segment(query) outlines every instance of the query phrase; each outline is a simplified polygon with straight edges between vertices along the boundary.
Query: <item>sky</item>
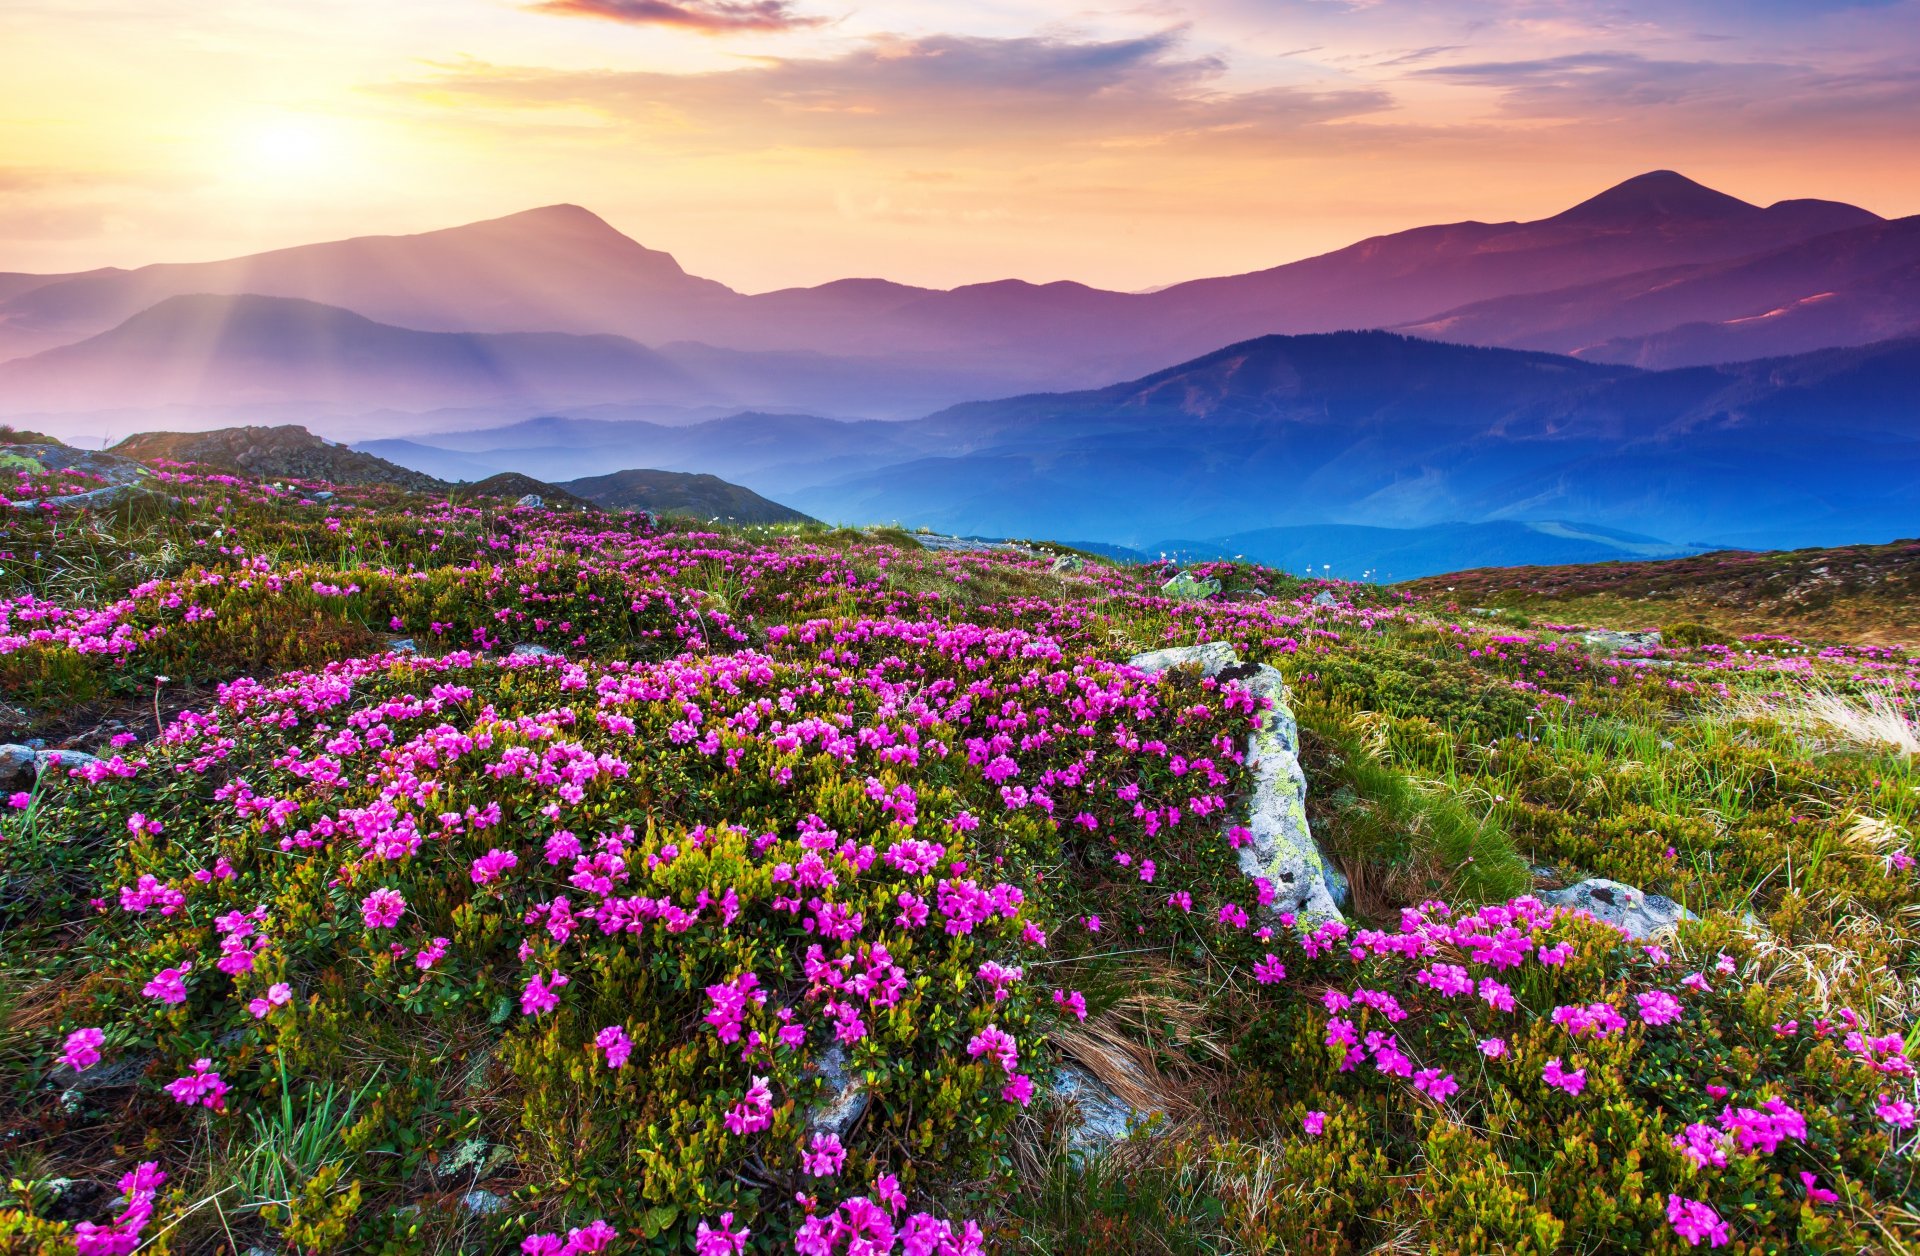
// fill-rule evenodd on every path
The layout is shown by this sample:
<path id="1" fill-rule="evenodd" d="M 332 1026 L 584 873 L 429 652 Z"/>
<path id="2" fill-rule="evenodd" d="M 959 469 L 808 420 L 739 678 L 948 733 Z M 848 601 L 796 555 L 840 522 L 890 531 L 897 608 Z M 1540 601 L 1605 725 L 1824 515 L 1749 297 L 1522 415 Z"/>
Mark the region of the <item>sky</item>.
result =
<path id="1" fill-rule="evenodd" d="M 1193 277 L 1258 269 L 1420 223 L 1545 217 L 1635 173 L 1666 167 L 1756 203 L 1809 195 L 1850 201 L 1891 217 L 1920 212 L 1920 0 L 1136 0 L 1108 5 L 1034 0 L 382 0 L 8 0 L 0 9 L 0 271 L 47 272 L 217 258 L 340 236 L 428 230 L 556 202 L 580 203 L 692 271 L 749 292 L 864 275 L 941 286 L 1015 276 L 1137 290 Z"/>

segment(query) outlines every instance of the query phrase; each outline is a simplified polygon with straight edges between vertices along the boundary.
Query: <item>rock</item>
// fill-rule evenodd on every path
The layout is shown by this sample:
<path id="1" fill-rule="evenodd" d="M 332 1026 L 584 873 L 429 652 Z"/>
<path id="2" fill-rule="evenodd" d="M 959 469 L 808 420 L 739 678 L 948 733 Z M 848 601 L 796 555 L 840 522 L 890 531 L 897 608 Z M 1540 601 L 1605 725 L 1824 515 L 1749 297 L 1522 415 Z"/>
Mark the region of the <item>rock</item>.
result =
<path id="1" fill-rule="evenodd" d="M 418 653 L 418 648 L 415 639 L 410 637 L 391 638 L 386 645 L 389 653 Z"/>
<path id="2" fill-rule="evenodd" d="M 37 775 L 37 757 L 33 748 L 18 744 L 0 745 L 0 794 L 8 794 L 31 789 Z"/>
<path id="3" fill-rule="evenodd" d="M 1272 702 L 1246 743 L 1247 764 L 1254 774 L 1254 788 L 1244 823 L 1254 836 L 1238 853 L 1240 867 L 1248 877 L 1265 878 L 1275 891 L 1267 913 L 1290 912 L 1309 921 L 1341 918 L 1340 906 L 1350 896 L 1346 878 L 1324 857 L 1312 835 L 1305 811 L 1307 783 L 1298 758 L 1298 727 L 1288 702 L 1284 677 L 1270 665 L 1242 663 L 1230 642 L 1211 642 L 1196 646 L 1168 648 L 1136 655 L 1128 662 L 1142 671 L 1155 673 L 1182 666 L 1198 666 L 1204 674 L 1235 684 Z"/>
<path id="4" fill-rule="evenodd" d="M 815 1133 L 829 1133 L 843 1138 L 865 1113 L 871 1099 L 866 1081 L 850 1071 L 845 1050 L 837 1041 L 818 1057 L 809 1071 L 823 1079 L 826 1084 L 826 1095 L 808 1111 L 806 1120 L 809 1131 Z"/>
<path id="5" fill-rule="evenodd" d="M 1067 1143 L 1070 1154 L 1082 1155 L 1125 1139 L 1155 1117 L 1165 1115 L 1164 1108 L 1139 1109 L 1115 1095 L 1090 1072 L 1076 1064 L 1063 1063 L 1055 1068 L 1050 1094 L 1055 1103 L 1067 1110 Z"/>
<path id="6" fill-rule="evenodd" d="M 1062 574 L 1079 572 L 1084 569 L 1085 563 L 1079 556 L 1071 554 L 1061 554 L 1054 558 L 1050 568 L 1053 572 Z"/>
<path id="7" fill-rule="evenodd" d="M 1210 577 L 1196 577 L 1192 573 L 1183 571 L 1177 573 L 1161 586 L 1159 592 L 1164 597 L 1181 601 L 1200 601 L 1218 595 L 1222 586 L 1217 579 Z"/>
<path id="8" fill-rule="evenodd" d="M 528 493 L 517 499 L 514 503 L 515 507 L 536 509 L 544 507 L 545 503 L 542 497 L 538 494 Z"/>
<path id="9" fill-rule="evenodd" d="M 120 1089 L 138 1084 L 157 1057 L 151 1052 L 138 1052 L 118 1057 L 110 1056 L 81 1073 L 63 1063 L 54 1065 L 46 1076 L 47 1085 L 64 1092 L 84 1093 L 99 1090 Z"/>
<path id="10" fill-rule="evenodd" d="M 56 779 L 65 780 L 68 772 L 98 763 L 97 756 L 75 750 L 42 750 L 35 752 L 36 769 L 37 773 L 45 773 L 52 769 L 59 769 Z"/>
<path id="11" fill-rule="evenodd" d="M 1329 607 L 1337 604 L 1337 600 L 1330 591 L 1322 590 L 1313 597 L 1311 604 L 1317 607 Z"/>
<path id="12" fill-rule="evenodd" d="M 1538 898 L 1552 906 L 1585 911 L 1604 923 L 1623 929 L 1631 939 L 1647 939 L 1672 929 L 1682 921 L 1700 918 L 1665 895 L 1650 895 L 1635 887 L 1603 878 L 1591 878 L 1563 889 L 1540 892 Z"/>
<path id="13" fill-rule="evenodd" d="M 1599 629 L 1586 631 L 1579 634 L 1579 639 L 1591 649 L 1607 653 L 1613 653 L 1658 648 L 1663 643 L 1660 631 L 1631 632 Z"/>
<path id="14" fill-rule="evenodd" d="M 1212 642 L 1194 646 L 1170 647 L 1138 654 L 1129 659 L 1129 665 L 1144 672 L 1157 673 L 1184 666 L 1198 666 L 1204 676 L 1214 677 L 1240 662 L 1237 650 L 1228 642 Z"/>
<path id="15" fill-rule="evenodd" d="M 915 533 L 912 538 L 924 548 L 935 551 L 958 552 L 1019 552 L 1018 547 L 1005 542 L 997 542 L 932 533 Z"/>
<path id="16" fill-rule="evenodd" d="M 499 1212 L 507 1206 L 507 1200 L 501 1196 L 481 1188 L 467 1190 L 460 1198 L 461 1207 L 472 1216 L 487 1216 Z"/>
<path id="17" fill-rule="evenodd" d="M 309 494 L 310 498 L 317 502 L 324 502 L 332 500 L 335 496 L 334 492 L 330 490 L 320 490 Z"/>
<path id="18" fill-rule="evenodd" d="M 510 657 L 539 658 L 559 657 L 556 651 L 536 643 L 520 643 L 513 646 L 510 651 Z"/>

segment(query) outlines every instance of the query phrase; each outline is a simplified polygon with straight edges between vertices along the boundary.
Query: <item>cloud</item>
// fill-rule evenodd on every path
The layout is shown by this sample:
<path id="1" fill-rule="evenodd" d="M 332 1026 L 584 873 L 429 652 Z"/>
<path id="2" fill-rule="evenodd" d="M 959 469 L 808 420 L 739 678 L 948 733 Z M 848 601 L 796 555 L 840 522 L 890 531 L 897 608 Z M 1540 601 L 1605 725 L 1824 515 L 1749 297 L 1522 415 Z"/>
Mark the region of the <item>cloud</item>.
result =
<path id="1" fill-rule="evenodd" d="M 630 24 L 674 27 L 710 34 L 790 30 L 823 25 L 825 18 L 797 14 L 790 0 L 601 0 L 542 0 L 530 6 L 533 11 L 565 16 L 594 18 Z"/>
<path id="2" fill-rule="evenodd" d="M 835 57 L 761 58 L 743 68 L 692 74 L 622 71 L 568 71 L 463 63 L 444 66 L 440 77 L 391 88 L 419 99 L 497 109 L 587 111 L 614 125 L 643 130 L 658 143 L 681 146 L 1011 148 L 1060 143 L 1142 144 L 1196 136 L 1272 135 L 1379 112 L 1394 103 L 1384 89 L 1367 86 L 1271 86 L 1232 92 L 1218 86 L 1228 67 L 1220 57 L 1184 54 L 1180 29 L 1129 38 L 1092 40 L 1047 36 L 1001 38 L 948 34 L 921 37 L 879 36 Z"/>

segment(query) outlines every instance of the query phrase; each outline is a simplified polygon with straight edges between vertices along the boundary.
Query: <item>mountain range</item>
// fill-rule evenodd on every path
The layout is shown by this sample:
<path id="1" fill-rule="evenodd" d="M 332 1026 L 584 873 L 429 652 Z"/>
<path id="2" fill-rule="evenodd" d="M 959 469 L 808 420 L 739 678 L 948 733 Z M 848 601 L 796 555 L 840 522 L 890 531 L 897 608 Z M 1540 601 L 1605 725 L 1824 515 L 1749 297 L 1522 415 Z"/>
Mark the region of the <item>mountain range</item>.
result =
<path id="1" fill-rule="evenodd" d="M 1316 545 L 1367 556 L 1497 546 L 1520 562 L 1722 544 L 1830 544 L 1895 534 L 1915 513 L 1920 466 L 1920 222 L 1814 198 L 1757 206 L 1658 170 L 1539 221 L 1422 226 L 1276 267 L 1136 293 L 1010 280 L 937 290 L 864 277 L 753 295 L 695 275 L 577 206 L 554 206 L 421 235 L 357 238 L 234 259 L 60 275 L 0 275 L 0 414 L 47 430 L 302 421 L 322 430 L 379 433 L 362 448 L 445 480 L 523 471 L 557 483 L 635 466 L 720 475 L 825 519 L 905 522 L 976 534 L 1061 536 L 1142 548 Z M 1375 539 L 1364 528 L 1418 532 Z"/>

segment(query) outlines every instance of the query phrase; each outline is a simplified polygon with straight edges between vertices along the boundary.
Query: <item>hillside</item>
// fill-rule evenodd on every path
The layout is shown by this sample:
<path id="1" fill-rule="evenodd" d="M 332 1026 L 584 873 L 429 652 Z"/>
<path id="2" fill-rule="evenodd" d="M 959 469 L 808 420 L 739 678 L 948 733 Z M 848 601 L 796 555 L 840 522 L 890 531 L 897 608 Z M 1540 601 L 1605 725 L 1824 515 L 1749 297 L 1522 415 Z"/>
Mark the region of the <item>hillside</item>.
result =
<path id="1" fill-rule="evenodd" d="M 1456 604 L 1511 608 L 1536 618 L 1579 619 L 1643 629 L 1697 622 L 1729 637 L 1757 633 L 1781 633 L 1920 648 L 1920 541 L 1905 540 L 1887 544 L 1761 552 L 1716 552 L 1657 561 L 1465 570 L 1409 581 L 1402 587 Z"/>
<path id="2" fill-rule="evenodd" d="M 1811 638 L 1646 646 L 1458 611 L 1438 595 L 1300 579 L 1251 564 L 1117 566 L 1040 549 L 928 549 L 909 534 L 472 508 L 385 484 L 286 491 L 243 474 L 158 470 L 168 506 L 138 515 L 56 503 L 0 518 L 0 865 L 8 1081 L 0 1139 L 24 1147 L 0 1190 L 0 1239 L 12 1250 L 370 1250 L 516 1252 L 817 1250 L 1016 1251 L 1303 1251 L 1687 1251 L 1674 1219 L 1752 1251 L 1903 1249 L 1920 1241 L 1910 1177 L 1912 990 L 1920 978 L 1913 704 L 1920 661 L 1887 648 Z M 28 470 L 10 492 L 37 503 L 65 493 L 70 474 Z M 1685 560 L 1709 584 L 1727 555 Z"/>
<path id="3" fill-rule="evenodd" d="M 150 432 L 130 436 L 112 446 L 113 453 L 142 462 L 192 463 L 247 473 L 264 478 L 292 478 L 353 485 L 389 485 L 417 491 L 433 492 L 444 486 L 437 480 L 366 453 L 328 442 L 297 425 L 272 427 L 243 427 L 204 432 Z"/>
<path id="4" fill-rule="evenodd" d="M 729 523 L 813 523 L 807 516 L 712 475 L 630 468 L 616 473 L 564 482 L 560 487 L 607 510 L 634 510 L 676 514 Z"/>

